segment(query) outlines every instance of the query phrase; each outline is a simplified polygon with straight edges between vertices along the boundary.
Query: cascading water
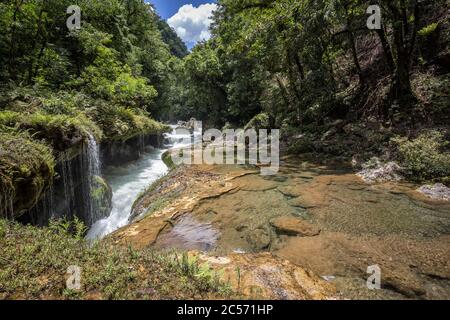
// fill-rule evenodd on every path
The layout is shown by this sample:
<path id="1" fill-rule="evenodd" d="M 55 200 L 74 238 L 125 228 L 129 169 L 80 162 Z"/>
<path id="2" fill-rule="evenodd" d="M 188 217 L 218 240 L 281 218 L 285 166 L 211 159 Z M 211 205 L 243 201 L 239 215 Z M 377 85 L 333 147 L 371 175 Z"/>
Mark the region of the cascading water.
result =
<path id="1" fill-rule="evenodd" d="M 4 191 L 0 195 L 0 213 L 3 213 L 4 216 L 12 220 L 14 217 L 13 195 L 14 195 L 12 191 L 5 191 L 1 190 Z M 0 185 L 0 187 L 2 187 L 7 190 L 7 188 Z"/>
<path id="2" fill-rule="evenodd" d="M 58 174 L 53 183 L 41 198 L 39 202 L 28 212 L 29 219 L 32 224 L 43 226 L 48 224 L 49 220 L 54 219 L 66 218 L 71 219 L 77 217 L 83 221 L 89 227 L 104 216 L 99 208 L 100 206 L 99 199 L 94 195 L 97 185 L 97 181 L 101 177 L 99 148 L 96 140 L 92 135 L 88 135 L 86 142 L 81 148 L 80 154 L 76 157 L 70 156 L 70 152 L 62 153 L 59 158 L 57 169 Z"/>
<path id="3" fill-rule="evenodd" d="M 74 176 L 72 168 L 71 161 L 66 153 L 62 157 L 61 170 L 60 174 L 63 182 L 64 198 L 66 203 L 65 207 L 70 208 L 75 208 L 75 193 L 74 180 Z M 62 213 L 65 214 L 67 213 Z"/>
<path id="4" fill-rule="evenodd" d="M 49 189 L 45 192 L 41 199 L 31 211 L 30 214 L 31 223 L 34 225 L 42 226 L 47 224 L 51 219 L 55 217 L 54 208 L 54 190 L 53 185 L 50 185 Z"/>
<path id="5" fill-rule="evenodd" d="M 91 225 L 103 217 L 100 216 L 99 208 L 101 204 L 99 203 L 99 199 L 92 193 L 95 188 L 98 181 L 95 181 L 101 177 L 101 167 L 99 147 L 95 138 L 90 134 L 88 136 L 87 152 L 88 172 L 88 178 L 89 184 L 88 188 L 89 192 L 87 199 L 88 199 L 88 207 L 89 205 L 88 218 Z"/>
<path id="6" fill-rule="evenodd" d="M 164 152 L 171 148 L 179 148 L 191 144 L 191 135 L 181 135 L 176 133 L 175 126 L 172 126 L 173 132 L 165 136 L 166 143 L 162 149 L 150 148 L 146 148 L 140 159 L 125 166 L 107 168 L 104 174 L 113 191 L 113 208 L 109 217 L 97 221 L 90 229 L 87 235 L 87 239 L 96 239 L 101 238 L 122 227 L 128 224 L 133 203 L 138 198 L 139 194 L 155 181 L 167 173 L 168 169 L 162 160 L 162 156 Z M 198 141 L 201 136 L 200 132 L 194 133 L 194 141 Z"/>

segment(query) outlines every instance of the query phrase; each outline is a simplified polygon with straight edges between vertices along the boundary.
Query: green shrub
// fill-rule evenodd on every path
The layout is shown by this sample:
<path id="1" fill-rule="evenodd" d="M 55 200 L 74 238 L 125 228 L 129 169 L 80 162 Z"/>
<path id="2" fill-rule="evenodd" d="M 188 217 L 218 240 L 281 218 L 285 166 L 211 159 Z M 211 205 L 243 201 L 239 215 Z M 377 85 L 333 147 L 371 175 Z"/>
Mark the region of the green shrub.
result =
<path id="1" fill-rule="evenodd" d="M 245 130 L 250 129 L 254 129 L 258 131 L 258 130 L 263 129 L 269 129 L 270 127 L 269 115 L 265 113 L 260 113 L 250 120 L 248 124 L 245 126 Z"/>
<path id="2" fill-rule="evenodd" d="M 62 134 L 66 136 L 71 136 L 71 134 L 77 132 L 86 138 L 90 134 L 94 135 L 98 140 L 103 136 L 98 126 L 86 117 L 83 113 L 79 112 L 74 116 L 61 114 L 50 114 L 43 112 L 38 112 L 29 114 L 12 111 L 6 110 L 8 111 L 0 111 L 0 125 L 16 128 L 24 131 L 28 131 L 32 134 L 36 134 L 41 137 L 50 140 L 54 137 Z"/>
<path id="3" fill-rule="evenodd" d="M 133 104 L 147 100 L 144 93 L 132 98 L 135 85 L 141 89 L 138 83 L 134 83 L 134 78 L 126 78 L 132 82 L 131 90 L 122 80 L 118 85 L 118 89 L 125 95 L 119 99 L 118 95 L 113 95 L 117 98 L 109 101 L 81 92 L 67 91 L 48 92 L 39 88 L 17 87 L 5 94 L 0 96 L 0 103 L 4 105 L 0 114 L 0 125 L 26 130 L 53 143 L 63 136 L 69 137 L 74 136 L 86 136 L 91 134 L 99 140 L 104 137 L 113 140 L 126 140 L 138 135 L 156 134 L 170 131 L 170 127 L 164 125 L 152 119 L 149 113 Z"/>
<path id="4" fill-rule="evenodd" d="M 118 106 L 102 104 L 90 111 L 90 116 L 102 129 L 106 138 L 112 140 L 126 140 L 138 135 L 153 134 L 168 132 L 171 128 L 154 120 L 144 111 L 137 109 L 127 108 Z"/>
<path id="5" fill-rule="evenodd" d="M 305 133 L 289 142 L 288 153 L 291 154 L 300 154 L 314 152 L 315 150 L 315 146 L 313 137 L 311 134 Z"/>
<path id="6" fill-rule="evenodd" d="M 444 151 L 448 143 L 444 138 L 443 134 L 437 131 L 430 131 L 420 135 L 416 138 L 412 140 L 402 137 L 393 138 L 393 141 L 397 146 L 398 153 L 401 164 L 408 172 L 412 179 L 419 181 L 431 179 L 439 179 L 450 175 L 450 153 L 445 151 Z"/>

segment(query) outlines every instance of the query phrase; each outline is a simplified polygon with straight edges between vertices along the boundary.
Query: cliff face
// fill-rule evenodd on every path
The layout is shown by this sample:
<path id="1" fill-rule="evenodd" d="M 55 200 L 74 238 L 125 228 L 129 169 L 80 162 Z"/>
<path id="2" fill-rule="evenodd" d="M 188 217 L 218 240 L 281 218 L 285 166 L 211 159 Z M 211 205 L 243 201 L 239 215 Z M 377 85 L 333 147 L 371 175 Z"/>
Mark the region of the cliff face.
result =
<path id="1" fill-rule="evenodd" d="M 162 139 L 160 134 L 138 136 L 125 140 L 114 140 L 104 141 L 96 148 L 88 147 L 92 140 L 83 141 L 60 154 L 55 169 L 55 174 L 52 182 L 34 205 L 28 207 L 22 215 L 15 217 L 22 221 L 41 226 L 47 225 L 51 218 L 66 218 L 73 219 L 77 217 L 89 227 L 94 223 L 110 214 L 112 207 L 112 189 L 101 176 L 101 168 L 111 165 L 118 166 L 131 161 L 137 160 L 142 154 L 146 146 L 158 147 Z"/>
<path id="2" fill-rule="evenodd" d="M 107 165 L 117 166 L 125 163 L 131 161 L 137 160 L 142 154 L 146 146 L 159 147 L 162 143 L 162 134 L 154 134 L 146 135 L 142 134 L 131 138 L 127 140 L 114 140 L 106 141 L 102 143 L 100 148 L 102 163 L 103 166 L 109 166 Z"/>
<path id="3" fill-rule="evenodd" d="M 15 132 L 5 133 L 0 133 L 0 217 L 15 218 L 20 217 L 28 209 L 36 204 L 48 186 L 54 174 L 54 169 L 55 161 L 51 153 L 51 149 L 47 145 L 30 139 L 29 135 L 25 134 L 20 134 Z"/>
<path id="4" fill-rule="evenodd" d="M 54 168 L 54 174 L 48 177 L 47 186 L 32 205 L 25 208 L 23 212 L 15 217 L 20 221 L 41 226 L 47 225 L 50 219 L 66 218 L 71 219 L 78 218 L 89 226 L 97 219 L 107 214 L 111 207 L 111 201 L 112 193 L 110 189 L 100 176 L 99 165 L 99 156 L 97 148 L 91 147 L 96 144 L 95 139 L 91 136 L 80 141 L 80 142 L 61 152 L 57 152 L 56 161 Z M 13 212 L 17 212 L 15 208 Z"/>
<path id="5" fill-rule="evenodd" d="M 0 113 L 0 216 L 38 225 L 46 225 L 51 218 L 78 218 L 88 226 L 111 213 L 112 190 L 101 177 L 101 167 L 108 165 L 119 165 L 125 162 L 137 159 L 143 151 L 145 145 L 158 146 L 160 135 L 168 130 L 168 127 L 151 119 L 148 115 L 129 109 L 123 109 L 121 113 L 92 114 L 85 110 L 74 108 L 61 113 L 47 110 L 44 98 L 31 97 L 27 98 L 12 98 L 6 101 Z"/>

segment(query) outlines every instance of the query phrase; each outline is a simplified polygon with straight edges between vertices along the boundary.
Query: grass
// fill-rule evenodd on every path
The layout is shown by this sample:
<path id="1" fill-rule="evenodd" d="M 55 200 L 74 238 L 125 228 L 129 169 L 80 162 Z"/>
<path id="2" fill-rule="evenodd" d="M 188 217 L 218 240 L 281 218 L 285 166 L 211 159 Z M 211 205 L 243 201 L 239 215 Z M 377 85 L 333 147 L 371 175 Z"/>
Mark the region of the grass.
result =
<path id="1" fill-rule="evenodd" d="M 48 228 L 41 229 L 0 219 L 0 298 L 7 299 L 218 299 L 229 298 L 235 295 L 228 286 L 219 281 L 219 276 L 207 264 L 201 264 L 195 259 L 186 254 L 178 254 L 174 252 L 158 252 L 151 249 L 135 250 L 131 247 L 119 247 L 106 242 L 97 242 L 91 245 L 83 239 L 84 227 L 80 222 L 53 221 Z M 77 266 L 81 267 L 80 290 L 71 290 L 66 287 L 68 266 Z"/>

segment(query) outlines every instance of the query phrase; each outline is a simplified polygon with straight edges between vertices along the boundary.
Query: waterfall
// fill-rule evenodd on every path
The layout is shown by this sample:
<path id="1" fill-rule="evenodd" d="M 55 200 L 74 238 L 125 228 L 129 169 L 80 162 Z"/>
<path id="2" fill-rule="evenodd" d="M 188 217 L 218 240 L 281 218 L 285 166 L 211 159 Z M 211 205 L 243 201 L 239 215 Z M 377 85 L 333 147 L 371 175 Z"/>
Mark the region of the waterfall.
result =
<path id="1" fill-rule="evenodd" d="M 13 204 L 14 194 L 11 190 L 6 189 L 6 187 L 2 186 L 0 186 L 6 190 L 2 191 L 3 194 L 0 194 L 0 213 L 3 213 L 4 216 L 9 219 L 13 220 L 14 216 L 14 208 Z"/>
<path id="2" fill-rule="evenodd" d="M 50 185 L 41 196 L 38 202 L 22 216 L 18 220 L 25 223 L 30 223 L 34 225 L 43 226 L 47 225 L 51 219 L 59 219 L 66 218 L 71 220 L 77 217 L 89 227 L 109 213 L 108 205 L 105 205 L 104 189 L 106 184 L 101 177 L 101 168 L 99 146 L 93 135 L 89 134 L 82 145 L 76 146 L 71 150 L 60 153 L 55 170 L 57 174 Z M 4 215 L 13 218 L 12 201 L 12 194 L 0 194 L 0 212 L 4 210 Z"/>
<path id="3" fill-rule="evenodd" d="M 41 226 L 45 226 L 52 218 L 55 218 L 54 205 L 54 193 L 53 184 L 51 184 L 34 208 L 30 210 L 30 218 L 33 225 Z"/>
<path id="4" fill-rule="evenodd" d="M 97 181 L 101 176 L 101 167 L 99 147 L 97 142 L 95 138 L 90 134 L 88 135 L 87 154 L 87 163 L 88 167 L 87 176 L 88 174 L 87 180 L 89 183 L 87 190 L 88 192 L 87 198 L 84 199 L 87 201 L 88 207 L 88 217 L 89 225 L 91 225 L 101 218 L 99 211 L 100 204 L 98 198 L 94 196 L 94 191 L 98 183 Z"/>
<path id="5" fill-rule="evenodd" d="M 60 174 L 63 182 L 64 197 L 66 203 L 66 207 L 71 209 L 75 207 L 76 203 L 75 202 L 75 195 L 74 176 L 72 170 L 71 159 L 70 161 L 68 153 L 64 153 L 62 157 L 61 170 Z M 63 214 L 70 214 L 69 212 Z"/>
<path id="6" fill-rule="evenodd" d="M 132 215 L 132 210 L 133 204 L 140 194 L 150 186 L 155 181 L 168 173 L 169 170 L 162 160 L 162 154 L 171 148 L 178 148 L 192 144 L 192 134 L 178 135 L 174 129 L 173 132 L 164 134 L 165 142 L 163 146 L 152 148 L 144 148 L 144 152 L 139 159 L 117 167 L 112 166 L 105 169 L 105 175 L 112 188 L 113 193 L 112 202 L 112 210 L 109 216 L 97 221 L 90 229 L 87 235 L 87 239 L 99 239 L 130 223 L 130 219 Z M 195 131 L 194 136 L 194 142 L 201 141 L 201 132 Z M 143 137 L 144 143 L 148 142 Z M 139 137 L 139 144 L 142 139 Z"/>
<path id="7" fill-rule="evenodd" d="M 140 152 L 139 153 L 141 157 L 144 154 L 145 150 L 145 137 L 142 133 L 141 136 L 140 134 L 138 138 L 139 148 Z"/>

